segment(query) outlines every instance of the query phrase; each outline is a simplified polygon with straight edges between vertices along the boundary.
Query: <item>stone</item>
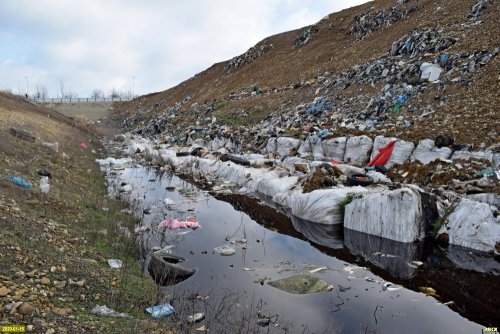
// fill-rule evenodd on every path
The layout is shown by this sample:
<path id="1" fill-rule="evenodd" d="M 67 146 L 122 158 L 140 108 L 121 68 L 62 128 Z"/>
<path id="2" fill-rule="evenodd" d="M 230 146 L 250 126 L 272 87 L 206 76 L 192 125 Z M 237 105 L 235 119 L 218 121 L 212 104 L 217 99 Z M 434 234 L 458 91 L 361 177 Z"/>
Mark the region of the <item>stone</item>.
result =
<path id="1" fill-rule="evenodd" d="M 35 309 L 33 305 L 27 302 L 24 302 L 17 307 L 17 311 L 18 313 L 23 315 L 27 315 L 31 314 L 34 310 Z"/>
<path id="2" fill-rule="evenodd" d="M 290 277 L 274 281 L 268 282 L 269 285 L 276 288 L 289 293 L 296 294 L 307 294 L 319 292 L 330 291 L 334 288 L 327 282 L 318 278 L 308 275 L 297 275 Z"/>
<path id="3" fill-rule="evenodd" d="M 44 277 L 40 279 L 40 283 L 44 285 L 49 285 L 50 283 L 50 279 L 46 278 L 48 277 Z"/>
<path id="4" fill-rule="evenodd" d="M 8 295 L 8 294 L 12 291 L 8 289 L 8 288 L 4 286 L 0 288 L 0 297 L 4 297 Z"/>

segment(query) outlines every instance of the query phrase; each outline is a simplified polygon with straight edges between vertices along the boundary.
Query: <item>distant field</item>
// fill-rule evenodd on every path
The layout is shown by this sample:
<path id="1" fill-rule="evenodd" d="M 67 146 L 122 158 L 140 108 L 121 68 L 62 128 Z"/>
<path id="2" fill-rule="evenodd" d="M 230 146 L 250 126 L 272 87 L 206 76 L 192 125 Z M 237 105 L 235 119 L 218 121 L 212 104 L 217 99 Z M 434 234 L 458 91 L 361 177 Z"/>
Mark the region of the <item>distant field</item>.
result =
<path id="1" fill-rule="evenodd" d="M 53 104 L 47 106 L 52 109 L 69 117 L 81 118 L 85 118 L 93 122 L 100 120 L 107 117 L 109 115 L 112 104 L 111 102 L 98 102 L 94 103 L 75 103 Z"/>

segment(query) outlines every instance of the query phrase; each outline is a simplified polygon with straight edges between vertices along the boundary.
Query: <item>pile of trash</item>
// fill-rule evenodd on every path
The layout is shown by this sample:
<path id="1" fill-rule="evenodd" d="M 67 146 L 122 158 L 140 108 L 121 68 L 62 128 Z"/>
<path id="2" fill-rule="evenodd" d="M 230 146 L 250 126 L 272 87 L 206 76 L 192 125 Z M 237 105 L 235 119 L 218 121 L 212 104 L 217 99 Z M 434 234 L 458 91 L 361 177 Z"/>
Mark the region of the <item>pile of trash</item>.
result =
<path id="1" fill-rule="evenodd" d="M 301 32 L 301 34 L 295 39 L 294 44 L 295 48 L 297 48 L 308 43 L 312 38 L 312 35 L 318 32 L 319 32 L 319 28 L 317 25 L 313 25 Z"/>
<path id="2" fill-rule="evenodd" d="M 250 63 L 257 58 L 261 56 L 267 52 L 272 49 L 273 45 L 264 41 L 264 42 L 249 49 L 243 54 L 239 56 L 234 57 L 228 61 L 226 67 L 228 72 L 232 70 L 246 65 Z"/>
<path id="3" fill-rule="evenodd" d="M 387 26 L 391 26 L 394 22 L 407 19 L 410 13 L 416 11 L 422 7 L 421 3 L 408 9 L 402 8 L 399 3 L 394 6 L 386 10 L 375 12 L 373 12 L 373 7 L 370 7 L 369 11 L 360 15 L 354 16 L 354 23 L 351 31 L 358 39 L 362 39 L 373 32 Z"/>

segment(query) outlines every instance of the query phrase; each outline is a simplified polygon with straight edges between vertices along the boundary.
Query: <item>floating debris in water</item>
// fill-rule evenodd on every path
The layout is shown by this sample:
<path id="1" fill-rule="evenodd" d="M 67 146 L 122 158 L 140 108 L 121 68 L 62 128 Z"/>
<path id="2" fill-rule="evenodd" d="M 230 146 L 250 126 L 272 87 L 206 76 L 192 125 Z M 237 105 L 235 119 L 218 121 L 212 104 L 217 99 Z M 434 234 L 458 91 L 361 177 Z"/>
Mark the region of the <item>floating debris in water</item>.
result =
<path id="1" fill-rule="evenodd" d="M 402 287 L 403 286 L 392 284 L 394 283 L 386 282 L 383 286 L 383 291 L 396 291 L 401 289 Z"/>
<path id="2" fill-rule="evenodd" d="M 436 297 L 438 297 L 436 290 L 431 287 L 419 287 L 419 290 L 423 293 L 429 296 Z"/>
<path id="3" fill-rule="evenodd" d="M 223 256 L 230 256 L 235 254 L 236 252 L 236 250 L 229 246 L 225 245 L 223 246 L 215 247 L 214 250 L 216 252 Z"/>
<path id="4" fill-rule="evenodd" d="M 318 278 L 307 275 L 298 275 L 279 280 L 268 282 L 269 285 L 283 291 L 295 294 L 307 294 L 312 293 L 329 291 L 333 290 L 333 286 L 327 282 Z"/>

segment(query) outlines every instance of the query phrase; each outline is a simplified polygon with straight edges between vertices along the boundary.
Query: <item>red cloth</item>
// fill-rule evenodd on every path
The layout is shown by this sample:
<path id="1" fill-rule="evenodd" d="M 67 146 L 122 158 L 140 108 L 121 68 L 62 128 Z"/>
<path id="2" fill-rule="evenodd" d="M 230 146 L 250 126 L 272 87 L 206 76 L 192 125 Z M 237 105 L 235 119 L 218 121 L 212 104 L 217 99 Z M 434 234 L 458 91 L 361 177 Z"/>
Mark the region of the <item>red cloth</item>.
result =
<path id="1" fill-rule="evenodd" d="M 396 141 L 392 141 L 387 145 L 379 150 L 379 153 L 369 162 L 368 166 L 383 166 L 387 163 L 391 156 Z"/>

